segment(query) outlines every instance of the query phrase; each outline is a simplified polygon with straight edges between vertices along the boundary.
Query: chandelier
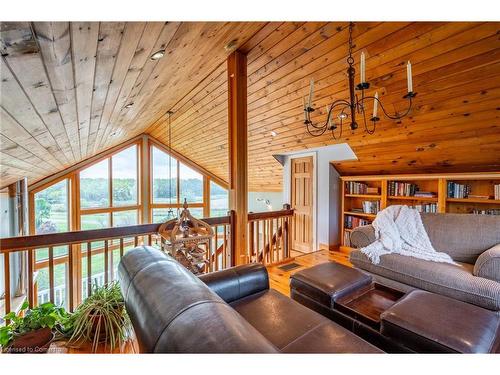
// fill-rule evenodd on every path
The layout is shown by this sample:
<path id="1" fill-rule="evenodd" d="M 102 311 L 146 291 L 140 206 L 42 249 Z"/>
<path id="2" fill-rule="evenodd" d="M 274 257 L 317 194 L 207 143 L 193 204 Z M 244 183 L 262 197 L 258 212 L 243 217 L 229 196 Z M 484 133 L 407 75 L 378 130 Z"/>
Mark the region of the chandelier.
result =
<path id="1" fill-rule="evenodd" d="M 413 91 L 411 67 L 410 60 L 407 64 L 407 81 L 408 93 L 402 97 L 408 100 L 408 108 L 401 114 L 389 114 L 385 109 L 376 91 L 374 96 L 365 96 L 365 92 L 370 86 L 365 77 L 365 55 L 362 51 L 360 62 L 360 82 L 356 87 L 354 82 L 355 78 L 354 59 L 352 55 L 353 47 L 353 40 L 352 36 L 354 23 L 350 21 L 349 28 L 349 54 L 347 58 L 348 67 L 347 71 L 349 82 L 349 100 L 340 99 L 332 101 L 331 105 L 326 107 L 327 117 L 324 124 L 315 124 L 311 119 L 311 113 L 315 111 L 312 105 L 312 100 L 314 88 L 314 81 L 311 79 L 308 102 L 303 97 L 304 123 L 309 134 L 313 136 L 321 136 L 328 130 L 331 130 L 333 139 L 341 139 L 344 123 L 350 122 L 349 126 L 353 131 L 359 127 L 356 118 L 357 114 L 362 117 L 365 130 L 368 134 L 375 134 L 376 123 L 381 120 L 378 116 L 378 106 L 380 106 L 384 115 L 390 119 L 397 120 L 407 116 L 412 107 L 412 100 L 417 94 Z M 373 100 L 373 111 L 370 120 L 373 125 L 369 127 L 366 114 L 365 107 L 369 100 Z M 334 109 L 338 113 L 336 117 L 339 120 L 334 120 Z M 360 91 L 360 95 L 355 94 L 355 90 Z"/>

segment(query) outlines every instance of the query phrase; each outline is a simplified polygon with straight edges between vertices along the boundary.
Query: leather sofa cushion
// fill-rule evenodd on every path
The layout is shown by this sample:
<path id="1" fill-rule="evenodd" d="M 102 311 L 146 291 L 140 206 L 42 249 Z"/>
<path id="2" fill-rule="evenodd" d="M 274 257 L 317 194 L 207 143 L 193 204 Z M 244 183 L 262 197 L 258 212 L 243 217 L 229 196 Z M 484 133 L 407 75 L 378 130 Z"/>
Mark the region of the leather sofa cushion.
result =
<path id="1" fill-rule="evenodd" d="M 497 352 L 499 344 L 499 333 L 500 315 L 494 312 L 450 298 L 432 293 L 417 290 L 409 293 L 394 305 L 381 314 L 381 333 L 386 336 L 420 353 L 431 352 L 484 353 Z"/>
<path id="2" fill-rule="evenodd" d="M 472 275 L 473 266 L 466 263 L 460 263 L 456 265 L 428 261 L 396 254 L 390 254 L 381 256 L 379 265 L 374 265 L 360 250 L 353 250 L 350 255 L 350 260 L 355 266 L 371 273 L 421 289 L 447 296 L 492 310 L 500 310 L 500 283 L 480 277 Z"/>
<path id="3" fill-rule="evenodd" d="M 303 306 L 297 302 L 273 290 L 267 290 L 231 303 L 232 307 L 240 314 L 256 329 L 278 348 L 281 352 L 294 353 L 380 353 L 380 350 L 338 325 L 319 314 Z"/>
<path id="4" fill-rule="evenodd" d="M 480 255 L 475 263 L 473 272 L 475 276 L 481 277 L 499 282 L 500 282 L 500 243 Z"/>
<path id="5" fill-rule="evenodd" d="M 232 267 L 224 270 L 200 275 L 199 278 L 227 303 L 258 292 L 269 289 L 269 279 L 267 270 L 265 266 L 258 263 Z"/>
<path id="6" fill-rule="evenodd" d="M 142 246 L 129 251 L 124 256 L 119 265 L 118 274 L 126 308 L 131 320 L 142 352 L 177 353 L 277 353 L 276 349 L 270 342 L 200 280 L 172 258 L 158 250 L 147 246 Z"/>
<path id="7" fill-rule="evenodd" d="M 368 285 L 373 281 L 371 276 L 359 270 L 334 262 L 326 262 L 297 272 L 291 276 L 291 288 L 296 290 L 305 295 L 328 307 L 332 308 L 335 300 L 363 286 Z"/>

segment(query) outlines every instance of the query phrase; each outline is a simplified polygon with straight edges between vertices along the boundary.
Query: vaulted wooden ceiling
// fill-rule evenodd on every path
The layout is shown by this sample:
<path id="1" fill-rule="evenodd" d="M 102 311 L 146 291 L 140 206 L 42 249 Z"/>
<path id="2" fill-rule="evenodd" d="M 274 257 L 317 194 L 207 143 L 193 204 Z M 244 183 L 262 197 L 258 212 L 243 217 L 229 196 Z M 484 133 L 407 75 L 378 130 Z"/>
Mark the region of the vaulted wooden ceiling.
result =
<path id="1" fill-rule="evenodd" d="M 32 181 L 42 178 L 145 131 L 157 116 L 177 103 L 223 62 L 231 51 L 224 48 L 232 40 L 233 49 L 240 47 L 265 24 L 246 22 L 198 22 L 190 23 L 168 22 L 21 22 L 17 23 L 0 23 L 1 74 L 0 147 L 1 187 L 26 176 Z M 155 61 L 150 59 L 151 54 L 161 49 L 166 49 L 165 58 Z"/>
<path id="2" fill-rule="evenodd" d="M 1 149 L 2 185 L 20 175 L 39 178 L 145 131 L 167 143 L 167 110 L 172 110 L 172 145 L 174 149 L 223 179 L 227 179 L 227 81 L 225 45 L 232 40 L 248 57 L 249 179 L 250 190 L 281 190 L 282 171 L 273 154 L 347 141 L 358 157 L 359 161 L 336 163 L 340 174 L 410 173 L 417 172 L 500 170 L 500 131 L 498 118 L 500 98 L 500 23 L 394 22 L 357 23 L 354 30 L 354 57 L 358 63 L 361 50 L 367 55 L 367 77 L 371 84 L 369 95 L 377 91 L 387 109 L 402 111 L 405 107 L 406 78 L 405 65 L 407 60 L 413 61 L 414 89 L 418 92 L 411 115 L 398 122 L 382 118 L 374 135 L 368 135 L 361 129 L 345 132 L 342 140 L 334 141 L 330 135 L 314 138 L 306 134 L 303 123 L 302 97 L 307 94 L 310 78 L 315 79 L 314 120 L 323 121 L 326 107 L 333 99 L 347 98 L 346 61 L 348 31 L 346 22 L 272 22 L 266 23 L 2 23 L 0 43 L 2 47 Z M 167 56 L 156 62 L 149 59 L 151 52 L 167 47 Z"/>

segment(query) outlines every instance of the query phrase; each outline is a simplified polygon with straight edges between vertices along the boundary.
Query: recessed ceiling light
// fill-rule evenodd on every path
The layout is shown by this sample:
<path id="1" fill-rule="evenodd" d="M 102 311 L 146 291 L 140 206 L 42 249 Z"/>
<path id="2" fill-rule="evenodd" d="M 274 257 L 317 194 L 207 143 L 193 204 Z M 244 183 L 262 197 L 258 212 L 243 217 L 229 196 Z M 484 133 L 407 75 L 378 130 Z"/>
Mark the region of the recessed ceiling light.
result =
<path id="1" fill-rule="evenodd" d="M 277 136 L 277 132 L 273 131 L 270 131 L 270 134 L 272 137 L 276 137 Z"/>
<path id="2" fill-rule="evenodd" d="M 165 55 L 165 49 L 160 49 L 162 50 L 157 51 L 150 56 L 150 59 L 153 60 L 158 60 L 164 57 Z"/>
<path id="3" fill-rule="evenodd" d="M 128 103 L 127 106 L 126 104 L 124 108 L 128 109 L 132 107 L 134 105 L 133 101 L 132 103 Z"/>

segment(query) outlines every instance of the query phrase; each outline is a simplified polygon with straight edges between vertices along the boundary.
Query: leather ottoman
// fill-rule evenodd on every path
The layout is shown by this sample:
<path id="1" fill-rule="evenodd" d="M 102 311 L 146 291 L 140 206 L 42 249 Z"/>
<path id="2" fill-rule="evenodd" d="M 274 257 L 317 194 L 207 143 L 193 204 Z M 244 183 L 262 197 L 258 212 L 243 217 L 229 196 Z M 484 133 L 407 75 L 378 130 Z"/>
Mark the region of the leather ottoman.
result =
<path id="1" fill-rule="evenodd" d="M 362 287 L 372 283 L 372 277 L 364 272 L 333 262 L 328 262 L 297 272 L 291 276 L 290 286 L 292 298 L 298 295 L 302 295 L 311 299 L 323 305 L 328 308 L 333 308 L 334 302 L 338 299 Z"/>
<path id="2" fill-rule="evenodd" d="M 409 293 L 395 304 L 381 314 L 381 334 L 419 353 L 498 353 L 500 348 L 500 315 L 492 311 L 444 296 L 420 290 L 416 290 Z"/>

